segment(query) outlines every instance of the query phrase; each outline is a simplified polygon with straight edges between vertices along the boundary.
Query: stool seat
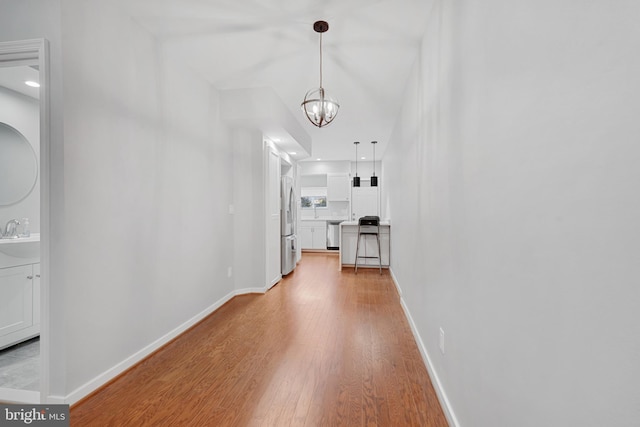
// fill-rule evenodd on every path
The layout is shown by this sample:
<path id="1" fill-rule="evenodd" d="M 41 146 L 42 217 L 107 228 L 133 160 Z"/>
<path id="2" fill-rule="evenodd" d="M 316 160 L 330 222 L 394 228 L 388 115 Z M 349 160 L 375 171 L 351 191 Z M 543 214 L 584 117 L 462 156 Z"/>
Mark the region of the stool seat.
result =
<path id="1" fill-rule="evenodd" d="M 381 261 L 380 238 L 379 239 L 380 225 L 380 218 L 377 216 L 365 216 L 358 219 L 358 233 L 356 249 L 355 272 L 357 275 L 358 263 L 358 259 L 378 259 L 380 274 L 382 274 Z M 375 236 L 378 249 L 377 256 L 363 256 L 359 255 L 359 249 L 361 238 L 365 238 L 365 245 L 367 236 Z"/>

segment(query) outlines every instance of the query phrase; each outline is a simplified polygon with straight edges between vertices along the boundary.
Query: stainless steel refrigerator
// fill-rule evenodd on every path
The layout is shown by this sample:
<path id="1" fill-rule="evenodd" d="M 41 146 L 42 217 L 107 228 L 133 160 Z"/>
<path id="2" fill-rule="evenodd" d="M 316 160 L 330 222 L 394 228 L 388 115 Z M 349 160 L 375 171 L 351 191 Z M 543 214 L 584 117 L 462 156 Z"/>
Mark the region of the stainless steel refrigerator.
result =
<path id="1" fill-rule="evenodd" d="M 281 182 L 281 271 L 282 275 L 289 274 L 296 267 L 297 250 L 296 223 L 296 213 L 297 199 L 295 193 L 294 183 L 292 178 L 288 176 L 283 176 Z"/>

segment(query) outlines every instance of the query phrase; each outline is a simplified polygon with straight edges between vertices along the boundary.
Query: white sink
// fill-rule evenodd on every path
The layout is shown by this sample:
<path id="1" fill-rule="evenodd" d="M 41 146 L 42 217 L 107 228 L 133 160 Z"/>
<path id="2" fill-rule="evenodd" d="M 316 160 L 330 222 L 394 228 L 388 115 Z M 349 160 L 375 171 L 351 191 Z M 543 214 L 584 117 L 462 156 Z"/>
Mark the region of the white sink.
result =
<path id="1" fill-rule="evenodd" d="M 30 237 L 25 237 L 13 239 L 0 239 L 0 268 L 8 266 L 31 263 L 35 263 L 39 262 L 40 256 L 40 233 L 32 233 Z"/>

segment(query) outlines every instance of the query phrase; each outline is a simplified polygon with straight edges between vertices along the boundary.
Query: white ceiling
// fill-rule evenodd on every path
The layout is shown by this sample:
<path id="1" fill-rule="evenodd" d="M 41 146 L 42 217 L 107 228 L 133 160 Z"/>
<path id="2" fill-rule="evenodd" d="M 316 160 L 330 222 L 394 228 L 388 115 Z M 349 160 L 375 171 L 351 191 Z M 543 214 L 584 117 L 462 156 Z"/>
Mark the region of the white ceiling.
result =
<path id="1" fill-rule="evenodd" d="M 273 88 L 313 139 L 312 159 L 334 160 L 355 159 L 353 141 L 362 141 L 359 154 L 370 159 L 372 140 L 377 140 L 376 157 L 381 158 L 398 114 L 405 85 L 411 68 L 416 58 L 432 0 L 330 0 L 324 1 L 286 0 L 123 0 L 123 6 L 132 17 L 164 43 L 168 48 L 220 90 L 269 86 Z M 319 35 L 313 31 L 313 23 L 321 18 L 329 23 L 329 31 L 323 35 L 323 86 L 329 94 L 337 98 L 341 107 L 333 124 L 321 129 L 313 127 L 302 114 L 300 106 L 306 92 L 319 86 Z"/>

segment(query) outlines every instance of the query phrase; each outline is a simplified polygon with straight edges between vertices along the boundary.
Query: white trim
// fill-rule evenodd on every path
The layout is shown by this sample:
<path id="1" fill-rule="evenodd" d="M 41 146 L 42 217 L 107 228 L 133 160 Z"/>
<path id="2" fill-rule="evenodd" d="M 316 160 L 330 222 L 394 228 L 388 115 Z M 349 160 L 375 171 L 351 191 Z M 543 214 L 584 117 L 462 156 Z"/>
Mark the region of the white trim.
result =
<path id="1" fill-rule="evenodd" d="M 419 349 L 435 390 L 448 422 L 452 427 L 460 427 L 459 423 L 440 380 L 435 370 L 419 332 L 408 308 L 404 300 L 401 295 L 400 302 L 413 334 Z M 391 276 L 394 283 L 401 294 L 400 287 L 392 270 L 391 272 Z"/>
<path id="2" fill-rule="evenodd" d="M 14 41 L 0 42 L 0 66 L 5 67 L 24 65 L 37 61 L 39 70 L 40 91 L 39 100 L 40 152 L 39 166 L 40 194 L 40 253 L 41 275 L 40 284 L 41 288 L 40 327 L 40 392 L 28 392 L 23 390 L 1 389 L 0 400 L 22 400 L 26 403 L 34 403 L 30 399 L 38 398 L 36 403 L 40 403 L 49 392 L 50 384 L 50 321 L 49 316 L 50 290 L 50 199 L 51 149 L 50 99 L 49 44 L 45 38 Z M 7 398 L 4 393 L 11 390 L 11 397 Z"/>
<path id="3" fill-rule="evenodd" d="M 49 395 L 51 396 L 46 397 L 45 402 L 41 402 L 43 403 L 58 404 L 66 404 L 65 400 L 63 396 Z"/>
<path id="4" fill-rule="evenodd" d="M 389 271 L 394 284 L 401 299 L 402 299 L 402 290 L 393 271 L 391 267 L 389 267 Z"/>
<path id="5" fill-rule="evenodd" d="M 0 51 L 2 55 L 0 62 L 1 66 L 9 67 L 29 64 L 33 60 L 43 59 L 44 39 L 29 39 L 27 40 L 0 42 Z"/>
<path id="6" fill-rule="evenodd" d="M 86 383 L 76 389 L 65 397 L 53 396 L 48 396 L 48 401 L 52 403 L 65 403 L 72 404 L 93 392 L 119 375 L 134 366 L 165 345 L 211 314 L 234 297 L 238 295 L 253 293 L 259 293 L 263 294 L 267 291 L 263 288 L 249 288 L 241 290 L 236 290 L 229 293 L 201 312 L 158 339 Z"/>
<path id="7" fill-rule="evenodd" d="M 239 295 L 252 294 L 264 294 L 266 293 L 268 289 L 264 288 L 257 287 L 255 288 L 246 288 L 238 290 L 235 291 L 235 296 Z"/>
<path id="8" fill-rule="evenodd" d="M 268 284 L 267 290 L 270 289 L 282 280 L 282 275 L 280 274 L 275 278 L 273 279 L 269 285 Z"/>
<path id="9" fill-rule="evenodd" d="M 14 403 L 39 404 L 40 402 L 40 392 L 36 391 L 23 390 L 17 389 L 0 388 L 0 402 Z"/>

